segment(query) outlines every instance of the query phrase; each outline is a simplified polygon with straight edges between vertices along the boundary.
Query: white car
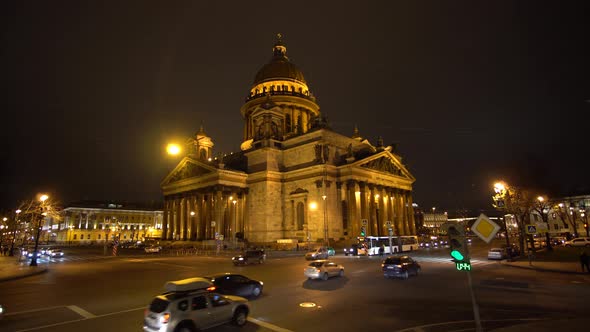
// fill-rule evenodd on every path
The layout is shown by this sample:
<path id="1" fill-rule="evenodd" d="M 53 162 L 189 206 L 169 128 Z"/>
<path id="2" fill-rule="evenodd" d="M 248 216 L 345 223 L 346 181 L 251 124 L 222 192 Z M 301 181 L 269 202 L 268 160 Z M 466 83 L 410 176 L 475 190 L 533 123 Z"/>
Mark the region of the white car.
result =
<path id="1" fill-rule="evenodd" d="M 508 258 L 508 256 L 507 252 L 505 248 L 493 248 L 488 251 L 488 257 L 489 261 L 491 259 L 500 260 Z"/>
<path id="2" fill-rule="evenodd" d="M 162 248 L 159 246 L 148 246 L 150 247 L 145 247 L 145 249 L 144 249 L 146 253 L 158 253 L 160 252 Z"/>
<path id="3" fill-rule="evenodd" d="M 50 251 L 49 254 L 52 258 L 56 258 L 63 257 L 64 255 L 63 251 L 60 249 L 54 249 Z"/>
<path id="4" fill-rule="evenodd" d="M 590 247 L 590 238 L 583 237 L 585 238 L 575 238 L 569 241 L 566 241 L 564 245 L 567 247 Z"/>

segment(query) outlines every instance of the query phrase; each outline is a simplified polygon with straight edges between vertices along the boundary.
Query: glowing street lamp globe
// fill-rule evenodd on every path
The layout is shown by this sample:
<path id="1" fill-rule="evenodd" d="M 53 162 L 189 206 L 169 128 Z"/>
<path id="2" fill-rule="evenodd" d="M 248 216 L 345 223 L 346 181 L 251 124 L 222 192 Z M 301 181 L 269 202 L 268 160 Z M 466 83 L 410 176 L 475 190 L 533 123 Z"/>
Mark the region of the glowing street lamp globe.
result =
<path id="1" fill-rule="evenodd" d="M 179 145 L 172 143 L 171 143 L 167 145 L 166 150 L 169 155 L 178 155 L 181 151 L 181 149 Z"/>

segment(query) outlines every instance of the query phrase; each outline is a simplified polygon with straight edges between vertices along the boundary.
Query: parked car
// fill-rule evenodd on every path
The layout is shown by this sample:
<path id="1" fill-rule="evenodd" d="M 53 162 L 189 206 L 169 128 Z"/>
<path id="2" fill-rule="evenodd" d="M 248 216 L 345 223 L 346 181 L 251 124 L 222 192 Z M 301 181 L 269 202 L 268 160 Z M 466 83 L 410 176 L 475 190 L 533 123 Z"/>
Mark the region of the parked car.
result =
<path id="1" fill-rule="evenodd" d="M 241 265 L 254 264 L 254 263 L 261 264 L 266 260 L 266 254 L 264 250 L 248 250 L 243 253 L 239 255 L 232 257 L 232 261 L 235 266 Z"/>
<path id="2" fill-rule="evenodd" d="M 319 279 L 326 280 L 330 277 L 334 276 L 338 276 L 342 277 L 344 274 L 344 267 L 332 261 L 328 260 L 316 260 L 309 263 L 307 267 L 304 270 L 304 275 L 309 279 Z"/>
<path id="3" fill-rule="evenodd" d="M 161 251 L 162 247 L 158 246 L 147 246 L 149 247 L 145 247 L 144 250 L 147 253 L 159 253 Z"/>
<path id="4" fill-rule="evenodd" d="M 145 312 L 143 326 L 143 331 L 150 332 L 196 331 L 206 329 L 231 322 L 239 327 L 245 325 L 250 311 L 248 301 L 244 298 L 236 296 L 224 295 L 208 290 L 213 284 L 208 280 L 203 278 L 191 278 L 169 282 L 165 283 L 165 292 L 155 297 L 151 302 Z"/>
<path id="5" fill-rule="evenodd" d="M 550 239 L 550 242 L 552 246 L 561 246 L 565 244 L 566 240 L 566 238 L 564 237 L 554 237 Z"/>
<path id="6" fill-rule="evenodd" d="M 251 279 L 245 276 L 239 274 L 222 273 L 204 277 L 204 278 L 210 281 L 214 286 L 216 292 L 226 295 L 233 295 L 252 298 L 256 298 L 261 295 L 263 288 L 263 282 Z"/>
<path id="7" fill-rule="evenodd" d="M 575 238 L 569 241 L 566 241 L 564 245 L 567 247 L 590 247 L 590 238 L 582 237 L 578 238 Z"/>
<path id="8" fill-rule="evenodd" d="M 395 277 L 406 279 L 411 275 L 417 276 L 420 271 L 421 271 L 421 267 L 417 261 L 408 256 L 391 256 L 383 260 L 381 265 L 383 273 L 386 278 Z"/>
<path id="9" fill-rule="evenodd" d="M 505 259 L 509 257 L 506 248 L 491 248 L 488 252 L 488 260 L 500 260 Z"/>
<path id="10" fill-rule="evenodd" d="M 329 257 L 328 250 L 326 247 L 320 247 L 315 250 L 307 253 L 306 254 L 305 256 L 306 260 L 311 260 L 326 259 Z"/>

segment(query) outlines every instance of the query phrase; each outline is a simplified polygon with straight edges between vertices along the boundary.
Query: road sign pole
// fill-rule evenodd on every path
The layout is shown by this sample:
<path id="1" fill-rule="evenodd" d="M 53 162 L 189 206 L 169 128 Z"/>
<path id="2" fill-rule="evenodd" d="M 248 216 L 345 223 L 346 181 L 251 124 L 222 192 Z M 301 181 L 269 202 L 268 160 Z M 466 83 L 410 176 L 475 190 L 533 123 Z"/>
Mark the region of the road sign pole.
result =
<path id="1" fill-rule="evenodd" d="M 470 293 L 472 304 L 473 311 L 474 315 L 474 319 L 476 324 L 476 332 L 483 332 L 480 317 L 478 305 L 476 301 L 476 300 L 473 288 L 471 275 L 471 271 L 467 271 L 468 286 L 469 286 Z"/>

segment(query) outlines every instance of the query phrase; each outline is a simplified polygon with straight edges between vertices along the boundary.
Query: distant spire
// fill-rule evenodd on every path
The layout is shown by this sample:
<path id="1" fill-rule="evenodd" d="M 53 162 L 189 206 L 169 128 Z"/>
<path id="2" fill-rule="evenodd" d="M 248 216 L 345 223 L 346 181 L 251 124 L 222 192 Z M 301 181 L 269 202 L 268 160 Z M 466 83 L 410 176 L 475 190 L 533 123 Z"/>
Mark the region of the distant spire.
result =
<path id="1" fill-rule="evenodd" d="M 383 147 L 383 140 L 381 136 L 379 136 L 377 142 L 377 147 Z"/>
<path id="2" fill-rule="evenodd" d="M 353 132 L 352 138 L 358 138 L 360 137 L 358 128 L 356 124 L 355 124 Z"/>
<path id="3" fill-rule="evenodd" d="M 203 122 L 201 122 L 199 130 L 197 134 L 197 135 L 201 135 L 206 136 L 206 134 L 203 127 Z"/>

